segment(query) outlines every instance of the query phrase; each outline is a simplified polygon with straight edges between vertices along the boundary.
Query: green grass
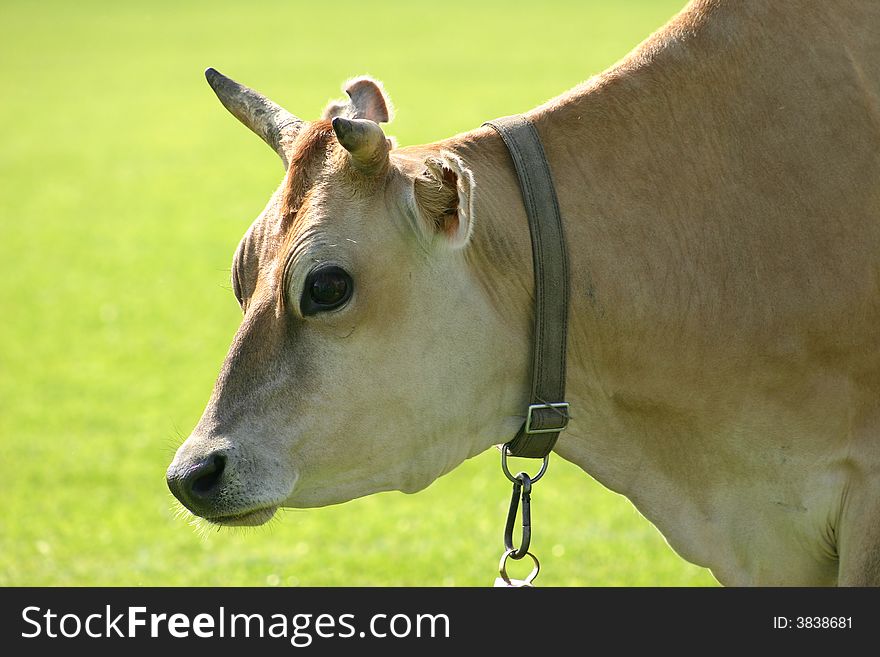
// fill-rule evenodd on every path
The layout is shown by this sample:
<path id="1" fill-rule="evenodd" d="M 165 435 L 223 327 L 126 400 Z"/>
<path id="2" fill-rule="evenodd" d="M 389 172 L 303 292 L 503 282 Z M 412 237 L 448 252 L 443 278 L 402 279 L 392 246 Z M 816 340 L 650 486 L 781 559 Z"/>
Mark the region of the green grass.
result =
<path id="1" fill-rule="evenodd" d="M 432 141 L 476 126 L 486 119 L 529 109 L 611 64 L 678 10 L 683 0 L 627 2 L 368 2 L 300 3 L 152 2 L 143 3 L 81 2 L 4 2 L 0 12 L 0 302 L 0 585 L 489 585 L 494 578 L 509 490 L 493 452 L 479 456 L 417 495 L 383 494 L 332 508 L 285 512 L 266 529 L 243 532 L 224 531 L 201 538 L 175 516 L 162 476 L 175 448 L 198 419 L 240 316 L 227 282 L 231 253 L 240 237 L 282 176 L 276 156 L 222 109 L 201 77 L 208 64 L 265 92 L 300 116 L 313 119 L 349 76 L 368 72 L 384 80 L 399 112 L 389 131 L 404 144 Z M 607 491 L 573 466 L 556 458 L 534 497 L 535 551 L 544 561 L 539 585 L 699 585 L 715 583 L 709 572 L 683 562 L 626 500 Z"/>

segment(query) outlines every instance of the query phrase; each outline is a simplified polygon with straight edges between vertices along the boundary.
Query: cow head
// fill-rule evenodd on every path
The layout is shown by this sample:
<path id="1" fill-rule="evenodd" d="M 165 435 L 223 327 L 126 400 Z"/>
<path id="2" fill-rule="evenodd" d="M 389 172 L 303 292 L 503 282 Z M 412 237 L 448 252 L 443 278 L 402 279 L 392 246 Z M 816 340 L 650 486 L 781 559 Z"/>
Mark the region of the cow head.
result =
<path id="1" fill-rule="evenodd" d="M 474 225 L 474 180 L 462 160 L 435 148 L 396 151 L 378 124 L 390 120 L 390 104 L 379 83 L 365 77 L 345 85 L 349 100 L 329 105 L 322 120 L 304 122 L 253 91 L 208 68 L 207 78 L 225 107 L 278 152 L 287 170 L 281 185 L 240 242 L 233 259 L 232 283 L 243 317 L 202 418 L 167 470 L 167 481 L 174 495 L 192 512 L 219 524 L 261 524 L 281 506 L 322 506 L 385 490 L 418 491 L 469 457 L 512 435 L 522 420 L 514 415 L 525 395 L 525 347 L 512 346 L 511 330 L 491 308 L 485 290 L 474 281 L 467 256 Z"/>

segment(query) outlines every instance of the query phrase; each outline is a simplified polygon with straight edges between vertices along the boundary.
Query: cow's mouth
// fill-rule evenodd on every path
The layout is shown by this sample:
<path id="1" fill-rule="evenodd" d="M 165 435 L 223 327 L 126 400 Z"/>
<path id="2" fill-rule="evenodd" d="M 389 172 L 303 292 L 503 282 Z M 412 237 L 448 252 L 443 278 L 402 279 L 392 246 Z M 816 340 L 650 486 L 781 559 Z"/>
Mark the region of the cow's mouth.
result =
<path id="1" fill-rule="evenodd" d="M 218 516 L 204 517 L 208 522 L 222 526 L 258 526 L 266 523 L 273 517 L 279 507 L 271 506 L 245 512 L 241 513 Z"/>

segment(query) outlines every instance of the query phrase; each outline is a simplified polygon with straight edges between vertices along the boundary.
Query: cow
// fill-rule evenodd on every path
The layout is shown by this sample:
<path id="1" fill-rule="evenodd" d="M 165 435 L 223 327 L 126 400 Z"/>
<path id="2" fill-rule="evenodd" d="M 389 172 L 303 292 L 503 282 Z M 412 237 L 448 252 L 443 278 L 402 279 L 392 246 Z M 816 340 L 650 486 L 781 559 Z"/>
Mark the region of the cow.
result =
<path id="1" fill-rule="evenodd" d="M 880 3 L 869 0 L 806 2 L 695 0 L 617 64 L 526 114 L 539 132 L 555 182 L 571 261 L 567 376 L 571 421 L 554 451 L 633 503 L 683 558 L 708 568 L 727 585 L 880 585 L 880 38 Z M 177 452 L 166 476 L 173 494 L 193 513 L 219 525 L 258 525 L 282 507 L 320 507 L 387 490 L 417 492 L 464 461 L 513 436 L 522 423 L 529 396 L 534 282 L 527 220 L 511 158 L 496 131 L 484 126 L 429 145 L 398 147 L 379 126 L 391 119 L 391 103 L 379 82 L 364 76 L 346 84 L 347 100 L 331 103 L 320 120 L 305 121 L 209 68 L 208 80 L 226 107 L 279 154 L 287 173 L 235 251 L 231 278 L 242 319 L 201 420 Z"/>

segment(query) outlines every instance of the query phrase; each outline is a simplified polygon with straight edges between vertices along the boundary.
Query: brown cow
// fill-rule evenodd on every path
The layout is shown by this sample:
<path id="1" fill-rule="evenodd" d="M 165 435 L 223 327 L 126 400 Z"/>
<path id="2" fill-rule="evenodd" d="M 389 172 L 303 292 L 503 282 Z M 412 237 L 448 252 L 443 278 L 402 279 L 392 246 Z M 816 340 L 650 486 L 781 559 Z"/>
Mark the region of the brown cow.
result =
<path id="1" fill-rule="evenodd" d="M 619 64 L 528 114 L 540 133 L 553 172 L 569 242 L 572 298 L 567 385 L 574 418 L 555 451 L 632 501 L 681 555 L 731 584 L 880 584 L 880 3 L 870 0 L 807 2 L 697 0 Z M 378 84 L 363 77 L 347 86 L 350 102 L 329 107 L 324 120 L 306 123 L 211 70 L 208 77 L 226 106 L 279 152 L 288 170 L 278 191 L 245 236 L 235 255 L 232 282 L 245 315 L 202 419 L 168 470 L 169 486 L 191 511 L 219 524 L 258 524 L 281 506 L 321 506 L 388 489 L 417 491 L 475 454 L 512 437 L 522 420 L 529 389 L 532 271 L 527 223 L 511 161 L 497 134 L 483 127 L 429 146 L 394 149 L 377 123 L 388 121 L 388 101 Z"/>

